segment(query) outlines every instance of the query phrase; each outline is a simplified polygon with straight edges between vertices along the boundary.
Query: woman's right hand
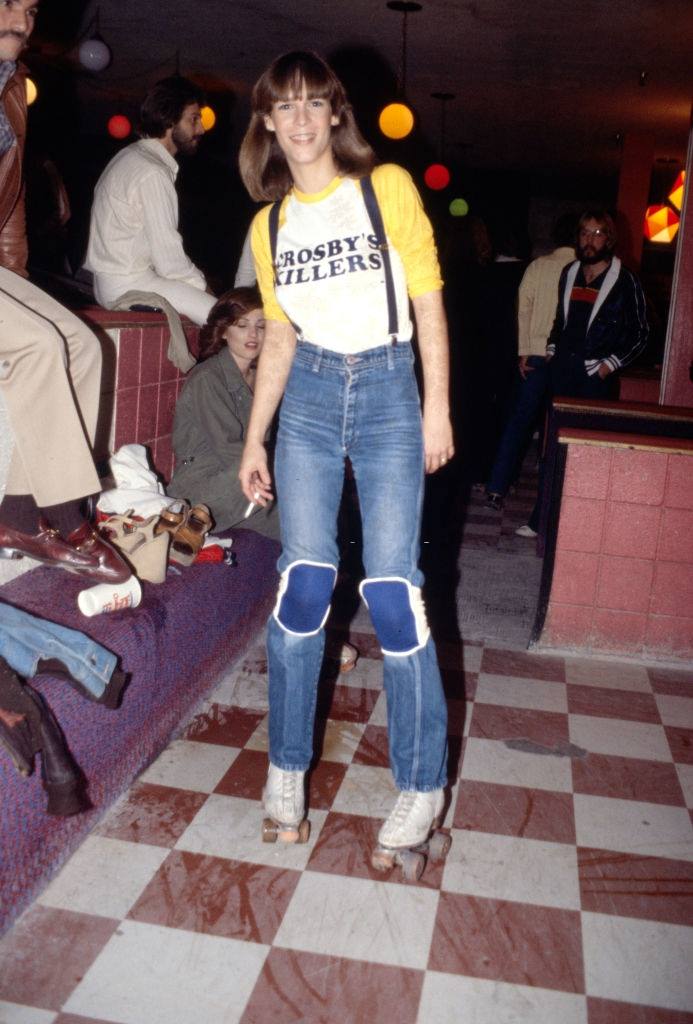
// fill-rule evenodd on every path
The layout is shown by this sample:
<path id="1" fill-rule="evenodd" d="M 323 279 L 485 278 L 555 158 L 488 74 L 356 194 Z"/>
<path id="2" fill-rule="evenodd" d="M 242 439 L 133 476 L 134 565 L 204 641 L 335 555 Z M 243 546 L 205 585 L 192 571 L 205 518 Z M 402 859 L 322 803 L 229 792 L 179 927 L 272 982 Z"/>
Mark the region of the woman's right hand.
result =
<path id="1" fill-rule="evenodd" d="M 274 498 L 271 486 L 272 482 L 267 462 L 267 454 L 264 445 L 248 441 L 244 448 L 238 475 L 244 495 L 252 502 L 263 507 L 267 506 Z"/>

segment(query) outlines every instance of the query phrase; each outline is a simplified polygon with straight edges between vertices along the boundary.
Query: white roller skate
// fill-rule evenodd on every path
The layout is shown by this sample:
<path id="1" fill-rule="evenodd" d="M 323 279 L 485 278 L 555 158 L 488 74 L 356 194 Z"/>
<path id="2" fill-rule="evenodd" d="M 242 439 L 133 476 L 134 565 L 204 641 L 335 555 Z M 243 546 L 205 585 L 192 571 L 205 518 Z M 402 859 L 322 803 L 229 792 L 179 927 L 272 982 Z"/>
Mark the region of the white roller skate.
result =
<path id="1" fill-rule="evenodd" d="M 384 872 L 392 869 L 396 865 L 400 866 L 406 882 L 420 879 L 427 860 L 440 861 L 447 855 L 451 845 L 451 836 L 438 830 L 444 803 L 444 794 L 442 788 L 428 792 L 401 791 L 393 809 L 378 835 L 378 845 L 371 856 L 371 864 L 377 870 Z"/>
<path id="2" fill-rule="evenodd" d="M 268 816 L 263 820 L 262 838 L 263 842 L 274 843 L 278 839 L 283 842 L 294 843 L 307 843 L 310 833 L 310 823 L 305 817 L 305 771 L 286 771 L 278 768 L 270 762 L 267 781 L 262 794 L 263 806 Z"/>

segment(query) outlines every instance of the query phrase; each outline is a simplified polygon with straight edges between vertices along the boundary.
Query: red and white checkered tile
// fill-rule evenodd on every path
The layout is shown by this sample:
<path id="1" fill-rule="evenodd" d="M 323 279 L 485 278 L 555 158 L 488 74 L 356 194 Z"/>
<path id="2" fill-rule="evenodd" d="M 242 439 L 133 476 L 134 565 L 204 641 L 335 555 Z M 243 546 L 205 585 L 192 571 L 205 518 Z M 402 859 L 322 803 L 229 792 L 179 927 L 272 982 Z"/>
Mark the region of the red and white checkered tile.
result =
<path id="1" fill-rule="evenodd" d="M 444 822 L 454 841 L 445 864 L 430 864 L 417 885 L 376 874 L 368 860 L 380 822 L 393 802 L 379 655 L 365 617 L 357 616 L 351 637 L 362 653 L 355 671 L 325 682 L 316 736 L 321 759 L 310 781 L 311 839 L 304 847 L 260 842 L 260 795 L 266 769 L 266 663 L 259 646 L 220 684 L 203 711 L 138 780 L 0 945 L 0 1023 L 7 1024 L 150 1024 L 305 1022 L 440 1024 L 691 1024 L 693 1015 L 693 671 L 535 655 L 499 646 L 441 644 L 440 655 L 450 710 L 450 762 L 455 782 Z"/>

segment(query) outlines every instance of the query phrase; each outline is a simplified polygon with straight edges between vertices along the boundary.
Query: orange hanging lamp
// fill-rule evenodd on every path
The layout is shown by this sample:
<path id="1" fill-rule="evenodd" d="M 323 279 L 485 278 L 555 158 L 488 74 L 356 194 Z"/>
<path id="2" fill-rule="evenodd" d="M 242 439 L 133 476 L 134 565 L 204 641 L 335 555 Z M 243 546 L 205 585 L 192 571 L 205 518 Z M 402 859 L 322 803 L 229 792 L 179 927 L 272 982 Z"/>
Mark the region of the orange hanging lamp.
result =
<path id="1" fill-rule="evenodd" d="M 403 14 L 402 27 L 402 43 L 399 82 L 400 99 L 385 106 L 379 116 L 379 127 L 382 133 L 390 139 L 399 140 L 408 136 L 413 129 L 415 120 L 413 112 L 404 99 L 406 90 L 407 34 L 407 19 L 409 14 L 419 12 L 422 8 L 421 4 L 412 0 L 388 0 L 387 8 Z"/>
<path id="2" fill-rule="evenodd" d="M 645 215 L 644 232 L 646 238 L 655 243 L 667 243 L 672 241 L 679 229 L 679 217 L 670 207 L 664 204 L 657 204 L 648 207 Z"/>
<path id="3" fill-rule="evenodd" d="M 668 196 L 668 200 L 675 209 L 680 211 L 682 206 L 686 172 L 685 170 L 681 170 L 675 181 L 671 191 Z"/>

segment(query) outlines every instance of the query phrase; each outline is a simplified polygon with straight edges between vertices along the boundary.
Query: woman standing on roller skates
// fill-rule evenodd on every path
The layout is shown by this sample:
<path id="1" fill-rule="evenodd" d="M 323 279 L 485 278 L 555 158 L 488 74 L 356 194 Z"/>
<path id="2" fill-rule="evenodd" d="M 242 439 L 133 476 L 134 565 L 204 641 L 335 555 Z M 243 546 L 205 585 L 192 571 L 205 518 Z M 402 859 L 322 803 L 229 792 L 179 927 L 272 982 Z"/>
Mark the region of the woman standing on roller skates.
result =
<path id="1" fill-rule="evenodd" d="M 257 373 L 255 395 L 239 476 L 247 499 L 264 506 L 274 498 L 263 440 L 278 405 L 282 401 L 275 458 L 276 489 L 280 501 L 282 545 L 279 595 L 268 625 L 269 697 L 269 775 L 262 799 L 269 818 L 266 839 L 307 840 L 304 775 L 312 759 L 316 696 L 324 649 L 324 629 L 338 568 L 337 521 L 346 456 L 353 466 L 363 523 L 363 559 L 367 575 L 360 587 L 383 651 L 391 766 L 400 795 L 380 834 L 374 865 L 388 867 L 399 852 L 426 842 L 442 812 L 446 769 L 446 707 L 434 648 L 421 596 L 422 574 L 418 567 L 424 472 L 435 472 L 454 455 L 448 396 L 448 350 L 441 281 L 431 226 L 409 175 L 395 164 L 376 167 L 374 154 L 359 132 L 342 85 L 327 64 L 314 53 L 294 52 L 278 58 L 255 84 L 251 121 L 240 151 L 240 172 L 252 198 L 272 201 L 253 220 L 252 244 L 266 320 L 265 342 Z M 423 418 L 414 375 L 409 297 L 413 304 L 424 382 Z"/>

